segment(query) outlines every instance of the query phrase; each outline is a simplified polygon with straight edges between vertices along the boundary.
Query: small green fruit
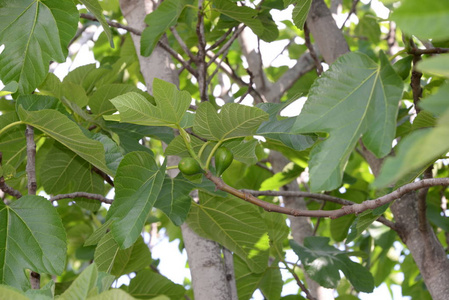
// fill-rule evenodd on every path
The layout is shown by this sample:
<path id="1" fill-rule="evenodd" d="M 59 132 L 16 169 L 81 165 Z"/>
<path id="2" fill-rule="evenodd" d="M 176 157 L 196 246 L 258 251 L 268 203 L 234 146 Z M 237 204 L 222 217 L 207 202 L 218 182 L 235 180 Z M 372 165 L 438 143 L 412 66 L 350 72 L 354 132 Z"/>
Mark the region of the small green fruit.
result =
<path id="1" fill-rule="evenodd" d="M 215 164 L 217 176 L 221 176 L 224 171 L 230 166 L 233 160 L 233 155 L 231 151 L 225 147 L 221 147 L 216 150 L 215 155 Z"/>
<path id="2" fill-rule="evenodd" d="M 197 161 L 194 159 L 190 157 L 185 157 L 181 159 L 178 165 L 179 170 L 184 174 L 187 175 L 193 175 L 197 174 L 201 172 L 201 168 Z"/>

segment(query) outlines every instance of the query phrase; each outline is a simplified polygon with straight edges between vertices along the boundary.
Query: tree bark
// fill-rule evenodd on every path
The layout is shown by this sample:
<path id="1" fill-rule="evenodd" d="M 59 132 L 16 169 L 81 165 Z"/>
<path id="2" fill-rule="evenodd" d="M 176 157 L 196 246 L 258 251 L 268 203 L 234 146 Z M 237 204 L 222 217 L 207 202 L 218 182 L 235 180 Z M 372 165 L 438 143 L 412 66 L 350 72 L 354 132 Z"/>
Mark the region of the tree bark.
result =
<path id="1" fill-rule="evenodd" d="M 415 192 L 408 194 L 395 202 L 391 207 L 397 225 L 399 229 L 399 234 L 402 240 L 407 246 L 411 253 L 420 271 L 424 281 L 433 299 L 438 300 L 448 299 L 449 295 L 449 262 L 445 251 L 428 222 L 426 222 L 424 232 L 420 230 L 418 206 L 418 200 Z"/>
<path id="2" fill-rule="evenodd" d="M 231 287 L 233 283 L 226 280 L 226 272 L 222 258 L 220 246 L 215 242 L 203 238 L 197 235 L 185 223 L 181 228 L 187 253 L 192 280 L 193 289 L 196 300 L 227 300 L 232 299 Z M 179 85 L 179 79 L 173 63 L 170 56 L 164 50 L 157 46 L 150 57 L 144 57 L 140 55 L 140 36 L 131 34 L 139 59 L 141 72 L 145 80 L 148 92 L 152 94 L 152 84 L 155 77 Z M 141 30 L 145 28 L 144 17 L 149 13 L 155 9 L 152 1 L 146 0 L 120 0 L 120 4 L 123 15 L 131 27 Z M 170 171 L 169 176 L 177 176 Z M 174 164 L 170 160 L 169 164 Z M 235 281 L 234 276 L 231 280 Z"/>

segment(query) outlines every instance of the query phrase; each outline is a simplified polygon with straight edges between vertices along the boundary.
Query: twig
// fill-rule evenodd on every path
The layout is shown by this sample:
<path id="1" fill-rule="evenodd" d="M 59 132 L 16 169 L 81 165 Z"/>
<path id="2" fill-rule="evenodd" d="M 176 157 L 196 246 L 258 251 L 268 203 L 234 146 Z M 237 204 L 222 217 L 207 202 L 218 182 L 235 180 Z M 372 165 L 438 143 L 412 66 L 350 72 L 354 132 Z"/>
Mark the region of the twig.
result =
<path id="1" fill-rule="evenodd" d="M 114 183 L 112 179 L 107 174 L 96 167 L 94 166 L 92 166 L 92 171 L 93 171 L 98 174 L 109 184 L 113 187 L 114 187 Z"/>
<path id="2" fill-rule="evenodd" d="M 167 52 L 174 58 L 181 63 L 184 68 L 187 69 L 190 73 L 196 77 L 198 77 L 198 74 L 196 70 L 191 67 L 190 63 L 185 61 L 181 55 L 174 50 L 167 44 L 160 40 L 158 43 L 159 46 Z"/>
<path id="3" fill-rule="evenodd" d="M 11 187 L 7 185 L 3 176 L 1 176 L 0 179 L 0 190 L 1 190 L 5 193 L 17 198 L 18 199 L 22 197 L 22 194 L 18 191 Z M 2 160 L 3 156 L 2 152 L 0 152 L 0 167 L 2 164 Z"/>
<path id="4" fill-rule="evenodd" d="M 215 62 L 215 61 L 220 55 L 225 53 L 228 52 L 228 51 L 232 44 L 238 37 L 243 30 L 244 30 L 246 26 L 242 25 L 244 26 L 241 26 L 235 31 L 231 37 L 221 48 L 210 60 L 207 65 L 208 66 Z"/>
<path id="5" fill-rule="evenodd" d="M 421 112 L 420 111 L 418 104 L 422 95 L 421 81 L 422 73 L 418 71 L 417 72 L 416 65 L 421 59 L 421 55 L 415 54 L 413 56 L 413 66 L 410 85 L 412 89 L 414 106 L 417 113 Z M 415 48 L 415 44 L 412 38 L 410 38 L 410 45 L 414 48 Z"/>
<path id="6" fill-rule="evenodd" d="M 76 198 L 81 197 L 89 199 L 97 200 L 100 202 L 108 204 L 112 204 L 113 200 L 109 199 L 108 199 L 102 195 L 98 194 L 94 194 L 85 192 L 73 192 L 75 193 L 64 194 L 60 194 L 50 198 L 49 201 L 53 202 L 56 201 L 64 199 L 72 199 Z"/>
<path id="7" fill-rule="evenodd" d="M 312 295 L 305 285 L 302 282 L 295 272 L 294 270 L 295 264 L 294 265 L 293 269 L 289 267 L 287 263 L 283 260 L 281 260 L 283 263 L 285 267 L 294 278 L 297 284 L 306 295 L 307 299 L 312 300 L 316 300 L 316 298 L 312 296 Z"/>
<path id="8" fill-rule="evenodd" d="M 135 34 L 140 36 L 142 33 L 143 32 L 139 30 L 122 24 L 114 21 L 106 20 L 107 24 L 112 27 L 123 29 L 124 29 Z M 98 19 L 94 16 L 89 14 L 81 13 L 80 16 L 80 18 L 98 22 Z"/>
<path id="9" fill-rule="evenodd" d="M 27 124 L 25 133 L 26 137 L 27 159 L 26 167 L 26 171 L 28 179 L 28 195 L 36 195 L 37 186 L 36 179 L 35 163 L 36 151 L 36 145 L 34 139 L 34 130 L 32 126 L 28 125 Z M 40 289 L 40 274 L 31 270 L 30 278 L 31 288 L 34 289 Z"/>
<path id="10" fill-rule="evenodd" d="M 196 33 L 198 37 L 198 43 L 197 66 L 198 72 L 197 76 L 201 102 L 205 102 L 209 100 L 208 96 L 207 87 L 207 74 L 206 53 L 206 45 L 204 27 L 203 8 L 203 4 L 204 0 L 198 0 L 198 20 L 196 28 Z"/>
<path id="11" fill-rule="evenodd" d="M 321 217 L 318 217 L 316 223 L 316 224 L 313 231 L 312 236 L 315 236 L 317 232 L 317 231 L 322 219 Z M 323 210 L 326 204 L 326 201 L 323 201 L 320 207 L 320 210 Z"/>
<path id="12" fill-rule="evenodd" d="M 3 176 L 1 176 L 0 179 L 0 190 L 1 190 L 5 193 L 10 195 L 18 199 L 22 197 L 22 194 L 18 191 L 11 187 L 5 183 L 5 180 Z"/>
<path id="13" fill-rule="evenodd" d="M 438 48 L 420 49 L 415 47 L 411 47 L 407 53 L 414 55 L 433 54 L 449 53 L 449 48 Z"/>
<path id="14" fill-rule="evenodd" d="M 345 26 L 345 25 L 350 18 L 352 14 L 354 14 L 356 10 L 356 7 L 358 3 L 361 0 L 353 0 L 353 2 L 350 10 L 347 17 L 340 28 L 340 30 L 344 28 Z"/>
<path id="15" fill-rule="evenodd" d="M 233 30 L 233 28 L 231 28 L 221 37 L 212 45 L 206 49 L 206 52 L 214 49 L 220 45 L 229 35 Z"/>
<path id="16" fill-rule="evenodd" d="M 339 209 L 327 211 L 325 210 L 316 210 L 312 211 L 308 210 L 302 210 L 283 207 L 258 199 L 250 193 L 238 190 L 224 183 L 222 179 L 213 175 L 211 172 L 207 172 L 205 176 L 215 184 L 217 188 L 253 204 L 261 207 L 268 212 L 276 212 L 294 216 L 317 217 L 328 217 L 332 219 L 338 218 L 345 215 L 352 214 L 358 214 L 370 209 L 374 209 L 391 202 L 401 197 L 407 193 L 424 188 L 432 186 L 445 185 L 449 185 L 449 178 L 441 178 L 425 179 L 420 181 L 407 184 L 388 194 L 373 200 L 367 200 L 359 204 L 354 204 L 345 206 Z"/>
<path id="17" fill-rule="evenodd" d="M 182 38 L 181 38 L 176 29 L 173 25 L 171 28 L 170 26 L 170 30 L 177 41 L 183 50 L 189 57 L 191 60 L 195 61 L 196 59 L 196 58 L 189 49 Z"/>
<path id="18" fill-rule="evenodd" d="M 304 26 L 305 43 L 315 63 L 316 68 L 318 76 L 320 76 L 323 72 L 323 68 L 321 64 L 321 62 L 318 58 L 310 39 L 310 32 L 308 28 L 307 23 L 305 23 Z"/>

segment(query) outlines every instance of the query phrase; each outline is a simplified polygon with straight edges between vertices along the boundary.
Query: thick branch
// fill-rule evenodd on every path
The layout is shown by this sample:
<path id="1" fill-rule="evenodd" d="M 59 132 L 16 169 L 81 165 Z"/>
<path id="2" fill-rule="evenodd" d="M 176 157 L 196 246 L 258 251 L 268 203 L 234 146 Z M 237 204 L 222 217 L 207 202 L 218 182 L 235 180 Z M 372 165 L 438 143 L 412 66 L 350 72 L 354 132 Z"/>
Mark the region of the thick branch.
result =
<path id="1" fill-rule="evenodd" d="M 410 54 L 414 55 L 433 54 L 449 53 L 449 48 L 437 48 L 421 49 L 413 47 L 407 52 Z"/>
<path id="2" fill-rule="evenodd" d="M 98 194 L 94 194 L 85 192 L 73 192 L 75 193 L 64 194 L 60 194 L 49 199 L 52 202 L 64 199 L 72 199 L 76 198 L 81 197 L 89 199 L 97 200 L 103 203 L 110 204 L 112 204 L 113 200 L 109 199 L 108 199 L 102 195 Z"/>
<path id="3" fill-rule="evenodd" d="M 292 209 L 276 205 L 259 199 L 249 193 L 235 189 L 224 183 L 222 179 L 215 176 L 210 172 L 207 172 L 205 176 L 215 184 L 217 188 L 244 200 L 260 207 L 269 212 L 276 212 L 295 216 L 318 217 L 328 217 L 332 219 L 338 218 L 345 215 L 352 214 L 358 214 L 370 209 L 374 209 L 391 202 L 412 191 L 428 187 L 442 185 L 449 185 L 449 178 L 440 178 L 426 179 L 416 182 L 404 185 L 391 193 L 373 200 L 367 200 L 359 204 L 349 205 L 336 210 L 314 210 L 316 211 Z"/>
<path id="4" fill-rule="evenodd" d="M 301 197 L 305 197 L 324 201 L 331 202 L 343 205 L 351 205 L 355 204 L 354 202 L 340 198 L 324 194 L 314 193 L 299 191 L 268 191 L 246 190 L 242 190 L 242 192 L 246 192 L 251 194 L 254 196 L 274 196 Z"/>

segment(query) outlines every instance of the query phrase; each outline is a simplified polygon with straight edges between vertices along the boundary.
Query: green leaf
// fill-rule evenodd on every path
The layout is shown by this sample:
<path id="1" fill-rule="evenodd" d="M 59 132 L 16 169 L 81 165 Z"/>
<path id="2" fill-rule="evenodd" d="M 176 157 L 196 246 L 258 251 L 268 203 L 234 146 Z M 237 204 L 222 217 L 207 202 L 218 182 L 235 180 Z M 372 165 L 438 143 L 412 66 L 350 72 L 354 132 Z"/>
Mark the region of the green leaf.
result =
<path id="1" fill-rule="evenodd" d="M 0 295 L 2 295 L 2 299 L 5 300 L 28 300 L 31 298 L 29 298 L 21 291 L 11 286 L 0 284 Z"/>
<path id="2" fill-rule="evenodd" d="M 273 300 L 280 299 L 284 283 L 282 279 L 282 275 L 280 270 L 277 266 L 272 264 L 265 272 L 260 283 L 259 284 L 259 288 L 262 293 L 267 300 Z"/>
<path id="3" fill-rule="evenodd" d="M 119 166 L 115 179 L 115 183 L 116 195 L 114 201 L 109 210 L 106 218 L 115 220 L 111 227 L 111 232 L 122 250 L 131 246 L 137 239 L 140 235 L 148 215 L 157 198 L 163 183 L 165 172 L 165 165 L 159 168 L 151 155 L 145 152 L 131 152 L 124 157 Z"/>
<path id="4" fill-rule="evenodd" d="M 216 241 L 243 259 L 248 265 L 252 272 L 259 273 L 265 270 L 267 266 L 269 244 L 266 225 L 256 207 L 242 200 L 229 196 L 225 198 L 210 195 L 200 191 L 200 204 L 193 203 L 187 221 L 189 226 L 199 235 Z"/>
<path id="5" fill-rule="evenodd" d="M 316 137 L 291 133 L 292 125 L 294 125 L 296 118 L 288 118 L 278 119 L 279 113 L 286 107 L 286 103 L 265 103 L 257 105 L 257 106 L 269 114 L 269 120 L 261 124 L 256 133 L 257 135 L 261 135 L 266 138 L 278 141 L 282 143 L 286 146 L 297 151 L 301 151 L 311 147 L 315 143 Z"/>
<path id="6" fill-rule="evenodd" d="M 374 287 L 374 280 L 372 275 L 366 268 L 359 264 L 354 262 L 348 257 L 348 253 L 343 252 L 329 245 L 329 238 L 325 237 L 306 237 L 304 241 L 304 247 L 297 244 L 294 240 L 290 240 L 290 245 L 295 253 L 297 254 L 304 266 L 307 273 L 310 277 L 321 285 L 328 288 L 336 288 L 340 280 L 339 269 L 343 272 L 348 280 L 349 280 L 356 290 L 369 293 L 373 291 Z"/>
<path id="7" fill-rule="evenodd" d="M 18 83 L 16 81 L 12 81 L 3 87 L 3 88 L 0 92 L 0 97 L 6 96 L 7 95 L 12 94 L 16 92 L 18 88 Z"/>
<path id="8" fill-rule="evenodd" d="M 155 207 L 163 211 L 170 219 L 175 225 L 180 226 L 186 219 L 190 209 L 191 199 L 189 195 L 190 191 L 195 187 L 191 182 L 180 176 L 177 177 L 172 179 L 173 178 L 166 177 L 164 181 L 156 203 L 155 202 Z"/>
<path id="9" fill-rule="evenodd" d="M 21 120 L 26 123 L 44 132 L 98 168 L 108 174 L 113 174 L 113 171 L 107 167 L 105 159 L 105 151 L 103 145 L 99 142 L 86 137 L 76 123 L 72 121 L 66 116 L 57 111 L 46 109 L 38 111 L 27 111 L 20 106 L 18 108 L 18 114 Z"/>
<path id="10" fill-rule="evenodd" d="M 437 159 L 449 151 L 449 110 L 447 110 L 439 119 L 436 128 L 423 129 L 413 132 L 400 141 L 397 147 L 396 156 L 387 158 L 383 165 L 380 173 L 373 185 L 378 188 L 383 187 L 400 179 L 408 174 L 423 168 Z"/>
<path id="11" fill-rule="evenodd" d="M 150 56 L 157 44 L 163 34 L 172 26 L 176 25 L 178 19 L 180 15 L 184 8 L 190 1 L 186 0 L 166 0 L 159 5 L 156 10 L 146 16 L 145 22 L 148 26 L 142 33 L 140 54 L 144 56 Z"/>
<path id="12" fill-rule="evenodd" d="M 137 298 L 145 299 L 149 299 L 160 295 L 164 295 L 168 296 L 171 300 L 177 300 L 183 297 L 185 293 L 185 290 L 183 286 L 174 283 L 165 277 L 152 271 L 148 270 L 143 270 L 138 273 L 136 277 L 132 279 L 129 285 L 128 289 L 128 293 Z"/>
<path id="13" fill-rule="evenodd" d="M 222 144 L 233 153 L 235 159 L 246 164 L 251 165 L 255 164 L 258 160 L 255 152 L 257 147 L 259 143 L 257 140 L 253 139 L 249 140 L 249 141 L 245 139 L 241 140 L 231 140 Z"/>
<path id="14" fill-rule="evenodd" d="M 124 250 L 120 250 L 118 243 L 115 241 L 111 232 L 109 232 L 101 239 L 95 251 L 94 261 L 98 266 L 98 270 L 106 272 L 118 277 L 122 275 L 130 273 L 134 271 L 138 271 L 148 266 L 151 262 L 151 255 L 148 247 L 140 236 L 135 243 L 129 248 Z"/>
<path id="15" fill-rule="evenodd" d="M 6 84 L 14 81 L 18 83 L 18 90 L 20 94 L 28 94 L 41 84 L 47 74 L 50 61 L 64 62 L 67 54 L 67 46 L 71 39 L 76 34 L 79 16 L 75 4 L 70 0 L 47 0 L 43 1 L 25 0 L 10 1 L 6 0 L 0 0 L 0 40 L 6 46 L 0 56 L 0 79 Z"/>
<path id="16" fill-rule="evenodd" d="M 381 32 L 379 24 L 375 16 L 369 14 L 365 14 L 362 18 L 359 19 L 359 23 L 357 25 L 355 29 L 355 34 L 360 37 L 363 37 L 368 39 L 372 42 L 376 44 L 378 44 L 380 41 Z"/>
<path id="17" fill-rule="evenodd" d="M 3 165 L 10 165 L 15 168 L 19 167 L 25 157 L 26 153 L 26 149 L 25 130 L 26 126 L 22 124 L 23 125 L 14 126 L 10 128 L 4 132 L 0 135 L 0 148 L 3 155 L 2 161 Z M 0 115 L 0 128 L 2 129 L 8 125 L 20 121 L 15 112 L 9 112 Z"/>
<path id="18" fill-rule="evenodd" d="M 251 271 L 245 261 L 238 256 L 233 254 L 234 262 L 234 270 L 236 281 L 237 292 L 239 300 L 249 300 L 259 285 L 263 277 L 264 273 L 255 273 Z"/>
<path id="19" fill-rule="evenodd" d="M 156 106 L 151 104 L 148 100 L 138 93 L 132 92 L 119 96 L 110 101 L 117 109 L 120 113 L 119 118 L 120 121 L 139 125 L 176 127 L 180 125 L 183 118 L 190 105 L 191 98 L 188 92 L 182 91 L 178 91 L 175 85 L 156 78 L 155 77 L 153 84 L 154 95 Z M 106 120 L 112 119 L 105 116 Z M 113 114 L 113 119 L 116 117 Z"/>
<path id="20" fill-rule="evenodd" d="M 449 78 L 449 54 L 442 54 L 437 56 L 428 58 L 423 60 L 417 64 L 417 69 L 422 72 L 443 77 Z"/>
<path id="21" fill-rule="evenodd" d="M 104 31 L 106 34 L 110 43 L 110 47 L 114 48 L 114 45 L 112 33 L 108 24 L 102 12 L 103 10 L 98 0 L 78 0 L 83 4 L 84 4 L 89 11 L 95 16 L 102 26 Z"/>
<path id="22" fill-rule="evenodd" d="M 47 194 L 58 194 L 76 192 L 86 192 L 98 194 L 103 194 L 103 178 L 91 170 L 90 164 L 75 153 L 67 149 L 59 144 L 55 144 L 47 154 L 41 170 L 41 182 Z"/>
<path id="23" fill-rule="evenodd" d="M 363 141 L 366 147 L 378 157 L 382 157 L 389 153 L 395 136 L 398 105 L 402 92 L 403 83 L 390 65 L 386 57 L 382 52 L 380 58 L 381 62 L 379 66 L 363 53 L 349 53 L 342 56 L 315 82 L 310 91 L 309 98 L 293 126 L 292 131 L 297 133 L 318 132 L 328 132 L 330 136 L 312 148 L 310 164 L 311 191 L 330 190 L 337 188 L 341 183 L 344 165 L 358 140 L 363 134 Z"/>
<path id="24" fill-rule="evenodd" d="M 102 238 L 108 231 L 112 222 L 112 220 L 110 219 L 105 222 L 90 235 L 88 239 L 87 238 L 83 246 L 89 246 L 98 244 L 99 242 Z"/>
<path id="25" fill-rule="evenodd" d="M 27 195 L 7 206 L 1 200 L 0 208 L 0 282 L 7 284 L 20 289 L 30 286 L 25 272 L 25 268 L 41 273 L 60 275 L 65 268 L 66 252 L 67 247 L 66 242 L 66 234 L 59 215 L 56 210 L 48 200 L 42 197 L 37 196 Z"/>
<path id="26" fill-rule="evenodd" d="M 89 300 L 134 300 L 135 298 L 131 296 L 127 293 L 124 291 L 120 289 L 111 289 L 93 297 L 86 298 Z"/>
<path id="27" fill-rule="evenodd" d="M 292 20 L 293 18 L 294 23 L 298 28 L 302 30 L 304 29 L 304 25 L 305 23 L 311 6 L 312 0 L 298 0 L 294 1 L 290 1 L 291 4 L 292 2 L 295 6 L 292 13 Z"/>
<path id="28" fill-rule="evenodd" d="M 277 173 L 268 179 L 263 182 L 259 190 L 279 190 L 282 186 L 286 185 L 297 178 L 305 170 L 302 168 L 290 161 L 284 168 L 281 172 Z"/>
<path id="29" fill-rule="evenodd" d="M 215 0 L 213 8 L 222 14 L 227 16 L 240 22 L 246 25 L 251 28 L 254 33 L 259 36 L 263 36 L 264 30 L 262 23 L 259 19 L 256 19 L 257 14 L 257 10 L 246 6 L 239 6 L 235 3 L 229 0 Z"/>
<path id="30" fill-rule="evenodd" d="M 391 17 L 403 31 L 410 35 L 414 35 L 424 39 L 443 40 L 449 38 L 449 34 L 447 30 L 449 26 L 449 0 L 433 1 L 424 4 L 422 1 L 416 0 L 406 0 L 401 2 L 401 6 L 394 11 Z"/>
<path id="31" fill-rule="evenodd" d="M 25 294 L 31 299 L 34 300 L 52 300 L 56 297 L 54 297 L 55 283 L 51 280 L 43 287 L 37 290 L 35 289 L 31 289 L 27 290 Z"/>
<path id="32" fill-rule="evenodd" d="M 367 210 L 362 213 L 356 217 L 349 230 L 350 230 L 347 238 L 346 243 L 347 244 L 353 241 L 363 233 L 373 222 L 379 218 L 379 215 L 372 212 L 374 211 L 370 210 Z"/>
<path id="33" fill-rule="evenodd" d="M 96 296 L 98 293 L 97 283 L 98 275 L 98 269 L 95 263 L 92 263 L 81 273 L 69 287 L 60 297 L 59 299 L 64 300 L 71 300 L 86 299 L 91 296 Z"/>
<path id="34" fill-rule="evenodd" d="M 437 116 L 439 116 L 444 113 L 448 108 L 449 110 L 449 103 L 447 100 L 447 95 L 449 95 L 449 84 L 446 84 L 441 86 L 435 94 L 430 95 L 430 96 L 423 99 L 419 102 L 419 106 L 425 109 L 426 110 L 431 112 Z"/>
<path id="35" fill-rule="evenodd" d="M 193 130 L 197 134 L 204 138 L 214 141 L 224 141 L 229 139 L 249 136 L 255 134 L 257 129 L 263 121 L 268 120 L 268 115 L 259 108 L 246 106 L 234 103 L 225 104 L 221 109 L 220 113 L 217 113 L 216 110 L 212 104 L 208 102 L 203 102 L 198 107 L 195 117 Z"/>
<path id="36" fill-rule="evenodd" d="M 117 96 L 122 95 L 129 92 L 135 92 L 140 94 L 143 96 L 150 97 L 148 93 L 143 92 L 133 85 L 127 84 L 107 84 L 98 88 L 95 92 L 89 99 L 88 103 L 91 110 L 91 112 L 99 116 L 105 114 L 110 114 L 115 112 L 116 110 L 114 106 L 110 101 L 112 99 Z"/>

